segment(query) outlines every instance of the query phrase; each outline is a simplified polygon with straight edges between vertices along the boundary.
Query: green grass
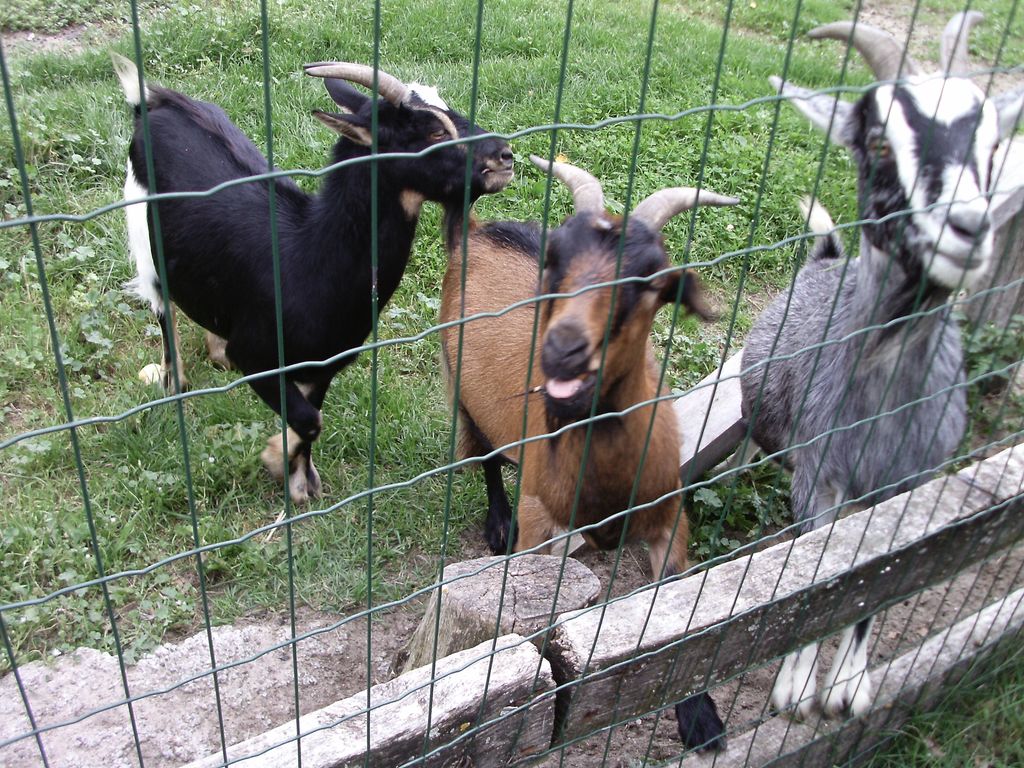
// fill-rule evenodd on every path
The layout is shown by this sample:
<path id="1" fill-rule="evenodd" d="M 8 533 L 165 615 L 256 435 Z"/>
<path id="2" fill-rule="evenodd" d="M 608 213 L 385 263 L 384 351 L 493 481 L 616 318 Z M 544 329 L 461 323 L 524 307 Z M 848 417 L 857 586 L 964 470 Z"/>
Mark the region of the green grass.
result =
<path id="1" fill-rule="evenodd" d="M 258 457 L 277 420 L 246 387 L 186 401 L 184 419 L 192 483 L 186 484 L 177 415 L 172 405 L 150 409 L 118 422 L 76 430 L 105 573 L 142 568 L 194 546 L 190 509 L 195 508 L 201 545 L 232 539 L 273 520 L 283 506 L 280 489 L 263 473 Z M 64 354 L 74 417 L 116 415 L 159 395 L 134 377 L 138 369 L 159 358 L 159 335 L 152 318 L 120 289 L 133 272 L 124 246 L 123 213 L 114 210 L 83 223 L 46 223 L 38 226 L 47 283 Z M 11 62 L 14 96 L 35 213 L 85 213 L 119 198 L 130 119 L 104 50 L 68 55 L 19 56 Z M 675 259 L 708 262 L 753 243 L 772 243 L 800 230 L 792 194 L 814 178 L 820 141 L 788 110 L 781 111 L 776 159 L 761 176 L 774 107 L 764 104 L 716 116 L 704 168 L 705 186 L 745 200 L 738 208 L 702 211 L 686 254 L 686 216 L 665 229 Z M 4 603 L 37 597 L 97 576 L 97 566 L 67 431 L 18 442 L 2 452 Z M 258 16 L 254 5 L 181 6 L 172 5 L 144 23 L 143 40 L 148 77 L 218 103 L 258 143 L 264 140 Z M 300 74 L 302 62 L 332 58 L 371 60 L 371 18 L 346 6 L 328 11 L 286 1 L 273 6 L 270 27 L 276 162 L 284 168 L 319 168 L 332 140 L 308 112 L 327 103 L 321 84 Z M 488 129 L 509 133 L 553 122 L 565 11 L 510 0 L 485 5 L 477 118 Z M 21 226 L 0 231 L 0 325 L 11 330 L 0 336 L 0 404 L 5 415 L 4 438 L 64 421 L 30 232 Z M 380 352 L 376 484 L 406 481 L 446 462 L 450 418 L 437 368 L 437 338 Z M 399 597 L 427 580 L 428 572 L 407 564 L 435 560 L 447 514 L 450 538 L 480 525 L 484 500 L 480 475 L 460 472 L 447 510 L 444 474 L 405 489 L 374 496 L 374 601 Z M 573 20 L 561 121 L 588 124 L 636 112 L 648 22 L 627 3 L 583 3 Z M 382 64 L 402 78 L 435 82 L 453 105 L 469 108 L 475 18 L 473 9 L 434 1 L 389 5 L 383 13 Z M 291 563 L 299 599 L 318 608 L 340 609 L 365 601 L 367 504 L 360 501 L 295 526 Z M 646 112 L 673 114 L 706 106 L 721 37 L 716 23 L 697 22 L 668 8 L 660 14 Z M 325 406 L 325 429 L 316 451 L 329 505 L 366 489 L 371 393 L 370 357 L 366 355 L 337 380 Z M 113 582 L 110 597 L 128 646 L 143 649 L 171 630 L 187 630 L 201 619 L 195 559 L 180 559 L 144 576 Z M 268 545 L 255 539 L 206 556 L 215 621 L 286 601 L 289 557 L 280 535 Z M 101 593 L 95 586 L 16 613 L 9 623 L 20 662 L 82 642 L 109 647 L 112 639 Z M 700 171 L 706 111 L 643 124 L 636 164 L 634 201 L 663 186 L 696 182 Z M 444 264 L 435 209 L 421 221 L 413 262 L 399 292 L 381 317 L 383 338 L 415 334 L 434 323 Z M 612 207 L 621 208 L 628 190 L 634 122 L 593 130 L 561 131 L 557 150 L 602 178 Z M 778 44 L 737 37 L 728 45 L 718 104 L 740 104 L 766 95 L 766 78 L 783 66 Z M 772 290 L 788 279 L 792 252 L 784 248 L 720 261 L 700 272 L 726 315 L 742 270 L 758 291 Z M 543 210 L 544 179 L 522 160 L 529 152 L 547 153 L 548 133 L 532 133 L 516 140 L 519 176 L 506 192 L 478 204 L 481 217 L 539 218 Z M 687 319 L 676 330 L 668 380 L 673 387 L 689 386 L 716 366 L 726 322 L 706 327 Z M 205 362 L 198 328 L 184 326 L 185 356 L 193 388 L 224 386 L 236 378 Z M 25 215 L 10 134 L 0 135 L 0 202 L 6 219 Z M 852 182 L 847 158 L 833 151 L 826 164 L 836 183 L 831 204 L 852 211 Z M 827 81 L 829 67 L 812 62 L 802 69 L 810 83 Z M 735 520 L 746 534 L 760 515 L 753 504 Z M 751 205 L 764 182 L 760 223 L 751 230 Z M 569 212 L 568 196 L 558 188 L 553 201 L 558 218 Z M 114 40 L 111 47 L 130 54 L 129 39 Z M 435 34 L 438 16 L 445 17 L 446 35 Z M 658 339 L 668 341 L 667 312 Z M 747 328 L 752 316 L 743 311 L 738 328 Z"/>
<path id="2" fill-rule="evenodd" d="M 1006 660 L 981 674 L 969 676 L 968 680 L 946 691 L 938 705 L 930 711 L 918 713 L 885 748 L 868 762 L 868 768 L 960 768 L 966 766 L 982 766 L 986 768 L 1016 768 L 1024 763 L 1024 659 L 1017 648 Z"/>
<path id="3" fill-rule="evenodd" d="M 115 0 L 20 0 L 16 2 L 9 2 L 0 7 L 0 29 L 7 30 L 42 32 L 56 32 L 68 26 L 123 21 L 130 16 L 129 5 Z"/>
<path id="4" fill-rule="evenodd" d="M 839 223 L 855 217 L 853 168 L 843 152 L 821 153 L 821 137 L 790 109 L 767 101 L 715 114 L 705 155 L 704 139 L 725 14 L 677 1 L 660 6 L 645 112 L 685 116 L 644 122 L 636 156 L 633 202 L 661 187 L 696 182 L 744 201 L 734 209 L 703 209 L 691 234 L 684 215 L 665 228 L 667 245 L 676 262 L 714 262 L 697 269 L 724 318 L 711 326 L 683 320 L 670 341 L 668 384 L 689 387 L 717 366 L 735 300 L 735 331 L 740 338 L 765 300 L 789 281 L 798 258 L 795 247 L 743 250 L 778 242 L 802 231 L 794 198 L 810 190 L 823 162 L 824 201 Z M 231 540 L 273 520 L 283 507 L 282 492 L 263 472 L 258 455 L 279 422 L 245 386 L 185 401 L 183 436 L 174 406 L 160 405 L 119 421 L 76 429 L 92 518 L 105 573 L 142 569 L 194 546 L 193 509 L 201 546 Z M 120 288 L 132 276 L 119 209 L 80 223 L 41 223 L 37 230 L 75 418 L 118 415 L 160 395 L 136 379 L 136 371 L 159 358 L 159 333 L 149 313 Z M 34 213 L 84 214 L 119 199 L 131 119 L 104 49 L 66 55 L 22 53 L 8 60 Z M 406 482 L 446 462 L 451 419 L 438 370 L 437 337 L 380 352 L 375 414 L 369 354 L 337 378 L 327 400 L 317 458 L 329 506 L 366 489 L 371 419 L 376 419 L 376 484 Z M 21 441 L 0 451 L 0 604 L 37 598 L 97 577 L 98 567 L 68 431 Z M 222 623 L 254 609 L 286 606 L 290 568 L 300 603 L 339 611 L 366 602 L 368 506 L 359 500 L 295 525 L 290 554 L 281 533 L 219 548 L 203 558 L 214 622 Z M 259 14 L 254 3 L 171 4 L 146 15 L 142 33 L 147 77 L 219 104 L 257 144 L 265 140 Z M 330 103 L 320 83 L 300 74 L 303 62 L 334 58 L 370 62 L 374 52 L 369 4 L 320 5 L 281 0 L 271 7 L 270 36 L 275 161 L 285 169 L 321 167 L 332 138 L 309 113 Z M 485 3 L 477 105 L 479 124 L 507 135 L 554 121 L 565 8 L 532 0 L 500 0 Z M 30 231 L 19 227 L 0 230 L 0 440 L 65 421 Z M 432 579 L 447 527 L 449 558 L 460 535 L 477 536 L 485 503 L 480 474 L 456 473 L 449 506 L 444 474 L 373 497 L 373 602 L 399 598 Z M 590 0 L 576 4 L 560 120 L 588 124 L 636 113 L 649 25 L 647 5 Z M 402 78 L 435 83 L 453 106 L 468 112 L 476 19 L 472 4 L 419 0 L 385 4 L 382 15 L 381 66 Z M 109 598 L 130 657 L 172 633 L 191 631 L 203 621 L 196 563 L 188 557 L 110 584 Z M 735 489 L 709 489 L 693 498 L 693 555 L 698 560 L 727 551 L 785 520 L 785 483 L 778 472 L 766 468 Z M 766 78 L 783 70 L 793 10 L 790 3 L 737 4 L 715 104 L 740 105 L 769 95 Z M 4 616 L 19 664 L 82 644 L 113 648 L 102 590 L 91 586 Z M 444 263 L 436 209 L 421 219 L 412 265 L 381 321 L 381 338 L 416 334 L 435 322 Z M 557 150 L 602 179 L 611 208 L 621 210 L 629 187 L 635 122 L 590 130 L 561 130 Z M 515 139 L 518 175 L 507 191 L 478 203 L 481 218 L 538 218 L 543 210 L 544 180 L 524 158 L 548 152 L 549 132 L 533 132 Z M 73 21 L 96 20 L 124 31 L 125 5 L 27 4 L 0 25 L 45 31 Z M 811 45 L 797 35 L 790 77 L 807 86 L 831 85 L 842 60 L 841 45 Z M 26 215 L 10 130 L 0 127 L 0 207 L 6 220 Z M 199 329 L 184 322 L 185 363 L 194 389 L 225 386 L 237 378 L 206 362 Z M 851 3 L 805 2 L 796 31 L 847 16 Z M 568 194 L 556 188 L 553 213 L 559 219 L 570 210 Z M 655 331 L 660 350 L 669 342 L 667 312 Z M 996 51 L 998 13 L 989 32 L 982 52 Z M 131 55 L 130 37 L 115 36 L 110 47 Z M 185 482 L 182 436 L 190 454 L 191 485 Z M 868 83 L 865 69 L 854 63 L 850 80 Z M 1021 54 L 1019 34 L 1003 59 Z"/>

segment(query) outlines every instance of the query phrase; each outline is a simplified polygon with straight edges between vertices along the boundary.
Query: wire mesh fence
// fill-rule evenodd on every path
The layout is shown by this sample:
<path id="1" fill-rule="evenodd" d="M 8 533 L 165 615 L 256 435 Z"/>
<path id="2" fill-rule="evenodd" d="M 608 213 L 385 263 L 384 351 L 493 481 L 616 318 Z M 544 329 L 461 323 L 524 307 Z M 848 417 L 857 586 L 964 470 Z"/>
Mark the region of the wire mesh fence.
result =
<path id="1" fill-rule="evenodd" d="M 833 764 L 865 758 L 913 711 L 985 668 L 1019 664 L 1021 563 L 1021 214 L 1024 192 L 1019 122 L 1024 31 L 1015 0 L 905 7 L 815 2 L 688 3 L 374 2 L 316 9 L 282 3 L 104 4 L 6 11 L 0 59 L 5 99 L 0 237 L 2 552 L 0 753 L 9 765 L 548 765 Z M 829 209 L 797 207 L 805 195 Z M 336 58 L 366 69 L 324 66 Z"/>

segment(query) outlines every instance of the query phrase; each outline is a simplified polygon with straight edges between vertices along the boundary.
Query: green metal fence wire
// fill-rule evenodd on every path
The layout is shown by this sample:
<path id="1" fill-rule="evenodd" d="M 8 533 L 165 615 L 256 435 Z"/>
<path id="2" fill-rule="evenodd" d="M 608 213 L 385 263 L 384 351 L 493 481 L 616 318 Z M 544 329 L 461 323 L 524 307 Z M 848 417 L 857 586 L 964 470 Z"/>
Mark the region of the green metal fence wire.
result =
<path id="1" fill-rule="evenodd" d="M 83 214 L 56 212 L 36 215 L 33 200 L 44 194 L 33 188 L 18 128 L 17 87 L 9 75 L 9 51 L 0 43 L 0 72 L 3 74 L 5 105 L 9 119 L 12 162 L 16 168 L 24 214 L 17 212 L 0 222 L 0 235 L 27 231 L 45 315 L 60 404 L 54 409 L 62 414 L 58 423 L 16 430 L 0 439 L 0 458 L 41 437 L 66 433 L 75 469 L 95 577 L 79 579 L 58 589 L 49 588 L 30 596 L 6 598 L 0 603 L 0 635 L 4 641 L 4 651 L 29 727 L 17 733 L 0 737 L 0 752 L 28 739 L 34 740 L 39 763 L 50 765 L 46 740 L 61 729 L 87 721 L 93 716 L 126 707 L 131 732 L 132 748 L 139 765 L 154 764 L 153 758 L 144 758 L 144 737 L 140 733 L 134 707 L 141 702 L 210 677 L 214 694 L 219 741 L 210 752 L 219 752 L 222 765 L 232 764 L 219 683 L 225 674 L 277 651 L 287 650 L 291 663 L 291 692 L 294 733 L 285 743 L 294 742 L 298 764 L 302 764 L 302 743 L 312 733 L 365 716 L 366 751 L 372 750 L 372 719 L 383 704 L 372 700 L 370 689 L 376 676 L 373 658 L 374 640 L 381 630 L 374 626 L 389 610 L 409 605 L 415 599 L 436 593 L 453 584 L 442 575 L 446 563 L 459 558 L 464 547 L 453 538 L 458 534 L 453 522 L 463 501 L 456 496 L 456 470 L 479 464 L 481 457 L 456 460 L 457 408 L 448 412 L 444 452 L 428 470 L 411 473 L 405 479 L 389 482 L 378 481 L 381 462 L 378 420 L 382 416 L 380 392 L 390 383 L 381 375 L 381 354 L 436 338 L 445 327 L 458 329 L 459 364 L 453 370 L 454 391 L 460 391 L 462 333 L 467 323 L 502 315 L 522 306 L 531 308 L 535 317 L 530 369 L 540 326 L 541 301 L 576 294 L 554 294 L 517 302 L 498 313 L 474 315 L 449 324 L 433 323 L 413 334 L 394 336 L 379 322 L 376 272 L 377 188 L 378 167 L 395 156 L 381 155 L 377 146 L 377 114 L 373 112 L 373 143 L 369 157 L 354 162 L 368 162 L 371 171 L 371 230 L 375 238 L 372 247 L 372 336 L 354 352 L 369 352 L 368 442 L 366 447 L 365 487 L 320 507 L 299 512 L 293 509 L 288 491 L 287 467 L 283 484 L 284 512 L 279 521 L 254 526 L 239 536 L 225 536 L 206 544 L 202 533 L 202 509 L 197 494 L 189 439 L 186 405 L 234 390 L 239 384 L 265 376 L 277 376 L 284 402 L 285 374 L 303 366 L 324 366 L 350 354 L 350 350 L 328 360 L 286 366 L 282 323 L 281 277 L 278 247 L 274 179 L 282 176 L 318 178 L 352 161 L 317 170 L 275 171 L 274 57 L 276 54 L 272 31 L 274 22 L 266 0 L 259 2 L 258 33 L 262 67 L 263 122 L 266 139 L 267 173 L 193 193 L 155 194 L 151 186 L 148 201 L 214 196 L 222 189 L 254 181 L 269 181 L 270 207 L 268 212 L 273 241 L 278 368 L 255 376 L 243 376 L 221 386 L 209 386 L 172 396 L 159 397 L 131 408 L 83 416 L 73 406 L 70 379 L 63 352 L 66 339 L 62 337 L 47 278 L 41 226 L 81 226 L 114 213 L 124 202 L 100 205 Z M 571 123 L 563 120 L 564 98 L 573 71 L 573 33 L 587 24 L 591 8 L 578 8 L 574 0 L 566 0 L 552 114 L 549 123 L 510 126 L 510 131 L 483 136 L 501 135 L 513 141 L 546 139 L 546 155 L 550 162 L 558 152 L 563 137 L 578 135 L 599 136 L 620 126 L 633 129 L 629 155 L 615 160 L 624 179 L 623 212 L 627 221 L 638 186 L 647 178 L 639 160 L 646 126 L 671 125 L 691 117 L 704 117 L 703 135 L 690 140 L 700 151 L 693 178 L 686 182 L 702 188 L 709 179 L 710 151 L 715 141 L 716 121 L 734 114 L 756 113 L 762 107 L 770 109 L 766 143 L 761 148 L 759 181 L 743 209 L 747 220 L 744 247 L 728 249 L 711 258 L 694 258 L 698 213 L 693 210 L 686 225 L 685 242 L 674 256 L 690 267 L 716 269 L 737 266 L 736 284 L 727 286 L 730 309 L 717 358 L 721 365 L 742 342 L 743 302 L 754 264 L 764 255 L 796 248 L 794 273 L 804 256 L 809 234 L 797 232 L 773 238 L 769 245 L 763 241 L 763 218 L 775 214 L 766 212 L 770 191 L 770 171 L 777 163 L 777 145 L 789 136 L 780 125 L 785 109 L 781 98 L 771 95 L 737 101 L 724 97 L 723 81 L 732 75 L 727 70 L 727 51 L 734 42 L 733 28 L 741 9 L 729 0 L 719 21 L 720 33 L 714 71 L 706 74 L 709 89 L 704 104 L 671 113 L 647 112 L 655 57 L 662 54 L 657 45 L 660 17 L 668 11 L 655 1 L 647 14 L 642 63 L 634 104 L 627 108 L 630 114 L 602 112 L 603 104 L 587 115 L 601 114 L 601 118 Z M 95 520 L 94 492 L 91 493 L 87 462 L 80 439 L 81 430 L 123 424 L 136 415 L 173 407 L 191 546 L 164 552 L 143 566 L 110 570 L 103 557 L 103 543 Z M 121 697 L 73 715 L 41 723 L 32 708 L 33 691 L 22 682 L 23 656 L 34 652 L 16 647 L 25 642 L 14 638 L 11 627 L 25 611 L 98 589 L 119 669 Z M 127 654 L 121 637 L 123 620 L 110 593 L 133 580 L 193 560 L 201 615 L 209 654 L 209 667 L 172 685 L 138 693 L 129 686 Z M 227 663 L 217 661 L 213 596 L 217 588 L 210 584 L 208 559 L 232 547 L 252 543 L 257 536 L 284 529 L 289 637 L 258 652 Z M 322 523 L 365 504 L 365 559 L 348 565 L 365 576 L 365 609 L 347 610 L 338 620 L 304 632 L 297 618 L 302 600 L 296 579 L 296 527 Z M 382 523 L 377 517 L 376 499 L 406 489 L 417 489 L 432 478 L 443 478 L 443 500 L 437 500 L 443 511 L 439 549 L 430 555 L 430 578 L 398 600 L 377 597 L 378 575 L 388 576 L 385 566 L 376 566 Z M 365 660 L 366 706 L 358 713 L 332 722 L 304 729 L 300 719 L 304 689 L 300 682 L 299 644 L 365 620 L 367 654 Z M 610 702 L 611 722 L 587 735 L 556 743 L 545 754 L 560 765 L 577 765 L 575 749 L 581 742 L 596 738 L 599 745 L 586 754 L 587 764 L 614 765 L 621 762 L 615 738 L 637 715 L 620 710 L 623 691 L 619 687 Z M 683 477 L 683 491 L 669 495 L 678 501 L 681 525 L 686 503 L 697 490 L 719 488 L 724 499 L 723 512 L 712 529 L 716 540 L 726 531 L 725 511 L 740 502 L 746 471 L 784 457 L 768 455 L 740 466 L 717 470 L 713 477 Z M 639 474 L 630 494 L 629 506 L 611 519 L 624 521 L 622 541 L 611 557 L 601 599 L 589 610 L 598 611 L 600 625 L 610 607 L 648 589 L 646 585 L 624 590 L 618 587 L 629 517 L 635 511 L 649 508 L 665 499 L 637 503 Z M 1020 440 L 1020 406 L 1008 386 L 1002 391 L 994 418 L 1006 433 L 951 457 L 939 470 L 961 467 L 966 459 L 983 456 Z M 471 82 L 468 115 L 474 124 L 480 99 L 481 71 L 487 54 L 484 20 L 508 11 L 484 0 L 477 0 L 473 14 Z M 408 765 L 431 765 L 453 742 L 437 742 L 432 735 L 436 683 L 454 673 L 437 674 L 438 646 L 441 613 L 439 600 L 433 618 L 435 636 L 431 676 L 425 685 L 427 727 L 418 759 Z M 703 572 L 705 578 L 710 567 L 796 533 L 797 525 L 770 526 L 759 520 L 753 539 L 692 567 L 682 577 Z M 665 709 L 675 702 L 668 700 L 668 679 L 660 692 L 660 704 L 650 710 L 645 726 L 651 728 L 642 751 L 630 753 L 628 758 L 644 765 L 662 764 L 665 746 L 658 744 L 657 729 Z M 781 69 L 776 73 L 788 80 L 808 11 L 802 0 L 795 1 L 778 40 L 786 40 Z M 924 317 L 950 308 L 966 309 L 980 304 L 982 317 L 989 302 L 997 302 L 1024 282 L 1018 279 L 953 300 L 948 305 L 930 310 L 916 306 L 914 317 Z M 956 389 L 984 386 L 986 382 L 1011 378 L 1019 370 L 1020 360 L 998 361 L 994 358 L 984 370 L 968 375 L 967 381 L 939 394 L 948 401 Z M 1003 74 L 1011 70 L 1003 61 L 1016 19 L 1017 0 L 999 7 L 1001 30 L 993 67 L 978 73 Z M 482 728 L 521 715 L 535 701 L 506 708 L 498 717 L 487 717 L 483 701 L 471 727 L 454 739 L 455 743 L 473 741 Z M 540 209 L 527 214 L 542 221 L 542 250 L 550 229 L 557 226 L 556 191 L 550 176 L 545 179 Z M 371 64 L 379 70 L 385 49 L 385 6 L 377 0 L 372 5 Z M 679 338 L 678 300 L 667 326 L 667 343 L 659 356 L 659 384 L 669 381 L 674 346 Z M 731 721 L 739 711 L 739 684 L 743 673 L 708 677 L 703 686 L 730 684 L 737 686 L 730 701 L 718 700 L 731 732 L 739 727 Z M 920 400 L 880 413 L 852 425 L 838 426 L 801 445 L 794 438 L 784 453 L 824 440 L 826 446 L 840 432 L 876 423 L 879 417 L 914 406 Z M 130 4 L 132 46 L 142 82 L 147 40 L 136 2 Z M 804 180 L 815 199 L 830 183 L 825 181 L 830 158 L 828 143 L 822 140 L 812 175 Z M 854 99 L 867 89 L 847 81 L 850 51 L 845 52 L 836 82 L 819 91 Z M 963 565 L 979 561 L 1013 567 L 1011 557 L 981 543 L 963 553 Z M 509 589 L 509 564 L 524 553 L 506 554 L 490 665 L 495 664 L 494 656 Z M 804 348 L 820 356 L 830 345 L 860 341 L 861 350 L 868 333 L 888 326 L 879 322 L 839 340 L 823 339 Z M 172 317 L 158 220 L 155 221 L 156 260 L 163 288 L 164 316 Z M 553 698 L 586 681 L 590 675 L 606 674 L 608 670 L 590 670 L 597 643 L 591 649 L 581 679 L 560 683 L 554 693 L 537 694 L 542 699 Z M 987 603 L 1000 593 L 995 583 L 972 582 L 967 591 L 972 605 Z M 546 651 L 550 628 L 563 621 L 556 615 L 561 578 L 550 611 L 548 626 L 528 637 Z M 685 654 L 692 639 L 711 630 L 701 629 L 676 642 L 669 649 L 677 651 L 675 663 L 681 670 L 693 661 Z M 489 457 L 523 450 L 526 444 L 538 439 L 557 439 L 566 429 L 496 447 Z M 617 293 L 614 291 L 637 278 L 621 278 L 622 242 L 614 280 L 589 287 L 585 291 L 613 287 L 613 304 Z M 785 482 L 780 472 L 768 490 L 768 504 L 785 503 Z M 751 642 L 749 667 L 771 660 L 753 658 L 753 652 L 767 631 L 766 614 Z M 588 441 L 600 422 L 622 414 L 597 414 L 596 400 L 586 424 Z M 670 408 L 675 394 L 660 396 L 631 408 Z M 970 611 L 966 596 L 961 605 L 954 605 L 948 587 L 943 598 L 953 608 L 955 622 Z M 633 657 L 616 665 L 619 668 L 643 663 L 652 653 L 637 646 Z M 982 324 L 975 324 L 965 333 L 965 348 L 976 346 L 982 333 Z M 479 137 L 454 143 L 466 144 L 466 180 L 471 176 L 473 148 Z M 601 167 L 614 161 L 603 158 L 592 163 L 581 157 L 577 163 L 601 176 Z M 1008 323 L 997 338 L 995 346 L 1013 346 L 1013 329 Z M 287 414 L 283 411 L 278 422 L 285 455 L 287 455 Z M 907 563 L 907 570 L 895 577 L 903 582 L 911 568 L 936 569 L 937 563 Z M 898 599 L 919 602 L 924 589 L 910 587 Z M 909 11 L 909 28 L 914 31 L 923 7 L 917 2 Z M 521 466 L 515 473 L 512 495 L 514 508 L 521 493 Z M 861 220 L 840 223 L 838 232 L 856 232 L 865 223 Z M 948 622 L 937 615 L 923 631 L 930 636 Z M 608 352 L 613 313 L 606 320 L 602 357 Z M 470 224 L 466 216 L 461 256 L 465 284 L 466 242 Z M 584 466 L 576 478 L 576 507 L 582 498 Z M 861 18 L 864 9 L 859 2 L 849 9 L 851 18 Z M 898 602 L 866 607 L 865 611 L 886 611 Z M 542 668 L 539 664 L 533 680 L 535 690 L 541 689 Z M 901 634 L 909 634 L 912 611 L 903 620 Z M 765 707 L 754 717 L 764 723 L 772 714 Z M 655 594 L 664 586 L 655 573 L 652 588 Z M 678 745 L 672 751 L 680 756 L 673 763 L 683 765 L 682 747 Z M 148 179 L 154 178 L 152 159 L 147 152 Z M 148 132 L 147 109 L 141 108 L 143 130 Z M 1019 583 L 1023 565 L 1006 582 Z M 659 186 L 678 183 L 675 179 L 657 179 Z M 678 617 L 689 628 L 694 615 Z M 337 385 L 340 390 L 346 386 L 346 374 L 342 374 Z M 569 555 L 564 549 L 560 567 L 564 570 Z M 930 371 L 934 355 L 920 367 Z M 709 414 L 702 415 L 702 431 L 707 428 Z M 905 365 L 902 348 L 895 366 Z M 706 386 L 717 388 L 725 382 L 719 379 Z M 556 536 L 557 541 L 566 541 L 571 532 Z M 866 441 L 857 462 L 871 447 Z M 1013 258 L 1009 248 L 997 257 Z M 486 687 L 490 688 L 492 667 L 488 669 Z M 831 317 L 836 305 L 822 309 Z M 172 375 L 177 378 L 176 360 L 172 363 Z M 1020 306 L 1014 306 L 1010 315 L 1020 314 Z M 857 499 L 845 499 L 844 505 L 857 503 Z M 774 356 L 767 365 L 785 356 Z M 469 207 L 468 191 L 463 208 Z M 522 723 L 515 740 L 522 736 Z M 811 611 L 814 607 L 808 603 L 804 610 Z"/>

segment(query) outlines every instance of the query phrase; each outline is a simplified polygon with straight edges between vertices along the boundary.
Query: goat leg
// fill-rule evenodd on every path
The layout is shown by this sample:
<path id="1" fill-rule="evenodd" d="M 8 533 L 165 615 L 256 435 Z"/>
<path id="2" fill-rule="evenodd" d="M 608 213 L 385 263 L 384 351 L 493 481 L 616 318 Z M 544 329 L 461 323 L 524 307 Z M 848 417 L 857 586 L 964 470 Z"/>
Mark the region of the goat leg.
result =
<path id="1" fill-rule="evenodd" d="M 525 482 L 524 489 L 520 496 L 517 512 L 517 522 L 518 528 L 515 547 L 516 552 L 535 549 L 539 553 L 545 554 L 549 552 L 551 545 L 543 546 L 551 538 L 553 527 L 553 522 L 548 511 L 540 499 L 525 492 Z"/>
<path id="2" fill-rule="evenodd" d="M 637 533 L 648 542 L 653 581 L 670 578 L 684 572 L 688 565 L 687 549 L 688 533 L 688 524 L 683 507 L 677 502 L 667 502 L 644 515 L 642 532 Z"/>
<path id="3" fill-rule="evenodd" d="M 504 460 L 499 457 L 493 457 L 483 461 L 482 465 L 485 476 L 488 500 L 488 511 L 485 526 L 485 538 L 491 551 L 496 555 L 503 555 L 509 552 L 509 542 L 515 543 L 515 533 L 512 526 L 512 512 L 502 479 L 501 466 Z"/>
<path id="4" fill-rule="evenodd" d="M 268 446 L 260 456 L 274 478 L 280 480 L 284 477 L 284 461 L 289 461 L 289 492 L 295 504 L 301 504 L 320 493 L 320 480 L 311 459 L 311 445 L 319 435 L 322 424 L 320 411 L 305 396 L 293 381 L 285 381 L 285 401 L 287 405 L 288 437 L 287 460 L 284 455 L 282 435 L 275 435 L 268 442 Z M 254 391 L 276 412 L 281 413 L 280 386 L 275 377 L 250 381 Z"/>
<path id="5" fill-rule="evenodd" d="M 724 724 L 719 715 L 715 703 L 706 691 L 689 697 L 676 704 L 675 708 L 679 735 L 686 747 L 700 751 L 721 751 L 725 746 Z"/>
<path id="6" fill-rule="evenodd" d="M 161 331 L 163 346 L 161 373 L 161 383 L 165 392 L 169 394 L 178 394 L 188 389 L 188 384 L 184 371 L 182 359 L 180 338 L 176 322 L 176 312 L 174 306 L 170 304 L 168 313 L 158 312 L 157 317 Z"/>
<path id="7" fill-rule="evenodd" d="M 227 340 L 210 331 L 206 331 L 206 343 L 209 359 L 216 365 L 226 370 L 231 370 L 236 367 L 231 361 L 227 354 Z"/>

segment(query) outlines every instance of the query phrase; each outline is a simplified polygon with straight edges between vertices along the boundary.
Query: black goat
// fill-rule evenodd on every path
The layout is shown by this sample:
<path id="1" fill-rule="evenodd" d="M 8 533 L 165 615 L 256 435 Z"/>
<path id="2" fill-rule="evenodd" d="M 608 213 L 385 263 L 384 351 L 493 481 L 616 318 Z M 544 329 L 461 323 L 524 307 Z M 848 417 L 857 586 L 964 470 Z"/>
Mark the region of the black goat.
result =
<path id="1" fill-rule="evenodd" d="M 371 165 L 363 161 L 328 172 L 319 194 L 311 197 L 286 177 L 273 179 L 274 222 L 280 263 L 284 365 L 327 360 L 363 343 L 371 329 L 372 284 L 375 279 L 379 306 L 383 307 L 397 288 L 408 261 L 421 205 L 426 200 L 461 207 L 466 194 L 467 169 L 470 200 L 502 189 L 512 177 L 512 152 L 504 140 L 489 137 L 472 144 L 472 168 L 467 168 L 467 144 L 445 145 L 424 154 L 378 161 L 376 233 L 371 226 Z M 279 367 L 273 271 L 270 182 L 263 180 L 231 186 L 208 197 L 164 200 L 126 207 L 130 245 L 138 275 L 129 285 L 156 313 L 163 335 L 162 381 L 166 390 L 175 391 L 185 384 L 178 354 L 176 372 L 172 370 L 172 346 L 178 350 L 173 311 L 166 317 L 154 254 L 163 253 L 169 299 L 220 342 L 228 361 L 247 375 Z M 136 65 L 115 54 L 113 63 L 127 98 L 136 110 L 135 132 L 129 150 L 125 198 L 131 201 L 145 196 L 150 186 L 157 193 L 198 191 L 268 171 L 268 161 L 218 107 L 155 85 L 145 85 L 141 95 Z M 378 153 L 419 153 L 436 145 L 483 133 L 442 101 L 434 89 L 406 83 L 377 70 L 377 149 Z M 327 364 L 287 372 L 285 390 L 291 498 L 298 504 L 319 494 L 320 480 L 311 460 L 311 446 L 321 431 L 320 409 L 333 376 L 355 359 L 354 353 Z M 357 63 L 308 64 L 306 74 L 324 78 L 327 89 L 344 114 L 315 111 L 314 115 L 341 136 L 334 147 L 332 163 L 370 156 L 372 100 L 345 81 L 373 88 L 374 69 Z M 261 457 L 274 477 L 284 477 L 284 435 L 273 435 Z M 278 414 L 282 407 L 278 377 L 266 376 L 249 382 L 257 394 Z M 144 134 L 140 103 L 146 98 L 149 137 Z M 376 235 L 377 273 L 372 275 L 371 250 Z M 147 171 L 147 148 L 151 156 L 153 178 Z"/>

